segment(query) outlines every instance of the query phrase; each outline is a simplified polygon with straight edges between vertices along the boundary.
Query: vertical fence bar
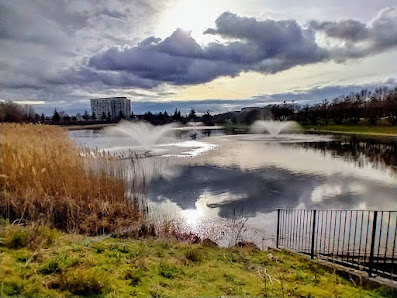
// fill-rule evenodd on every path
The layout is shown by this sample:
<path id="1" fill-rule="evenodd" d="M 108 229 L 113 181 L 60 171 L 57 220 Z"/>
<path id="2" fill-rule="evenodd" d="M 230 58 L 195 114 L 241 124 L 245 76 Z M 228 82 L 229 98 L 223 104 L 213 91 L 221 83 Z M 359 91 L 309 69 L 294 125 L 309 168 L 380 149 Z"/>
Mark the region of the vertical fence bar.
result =
<path id="1" fill-rule="evenodd" d="M 368 268 L 368 272 L 371 277 L 372 274 L 374 259 L 375 238 L 376 234 L 377 219 L 378 211 L 374 211 L 372 227 L 371 245 L 369 263 Z"/>
<path id="2" fill-rule="evenodd" d="M 332 222 L 333 216 L 333 212 L 331 209 L 330 214 L 329 228 L 328 243 L 328 256 L 330 256 L 330 248 L 332 229 Z"/>
<path id="3" fill-rule="evenodd" d="M 392 279 L 393 277 L 394 271 L 393 273 L 394 266 L 394 262 L 395 250 L 397 234 L 397 217 L 396 215 L 395 228 L 393 244 L 392 254 L 391 265 L 391 275 Z"/>
<path id="4" fill-rule="evenodd" d="M 390 222 L 391 212 L 387 212 L 389 213 L 387 227 L 386 241 L 385 246 L 384 261 L 385 265 L 387 261 L 387 252 L 388 244 L 389 236 L 389 232 Z"/>
<path id="5" fill-rule="evenodd" d="M 339 212 L 340 211 L 335 211 L 334 226 L 333 236 L 332 247 L 332 253 L 333 257 L 335 257 L 335 253 L 334 249 L 335 243 L 336 225 L 337 221 L 336 218 L 337 220 L 337 216 Z"/>
<path id="6" fill-rule="evenodd" d="M 314 249 L 315 237 L 316 219 L 316 210 L 313 210 L 312 219 L 312 228 L 311 251 L 311 259 L 315 258 L 314 257 Z"/>
<path id="7" fill-rule="evenodd" d="M 316 226 L 316 235 L 318 235 L 319 226 L 320 216 L 320 210 L 317 215 L 317 218 L 318 222 Z M 316 239 L 315 244 L 315 250 L 317 253 L 318 249 L 318 239 Z"/>
<path id="8" fill-rule="evenodd" d="M 323 226 L 324 218 L 324 211 L 318 211 L 321 212 L 321 228 L 320 232 L 319 245 L 319 251 L 321 255 L 322 246 L 323 232 L 323 228 L 324 224 Z"/>
<path id="9" fill-rule="evenodd" d="M 327 232 L 328 226 L 328 212 L 330 211 L 326 210 L 325 213 L 326 213 L 325 218 L 325 224 L 324 237 L 323 246 L 324 244 L 323 251 L 324 255 L 325 255 L 326 245 Z"/>
<path id="10" fill-rule="evenodd" d="M 280 234 L 279 236 L 280 232 L 280 209 L 277 209 L 277 233 L 276 244 L 276 248 L 279 248 L 279 238 Z"/>
<path id="11" fill-rule="evenodd" d="M 367 259 L 367 248 L 369 233 L 370 217 L 370 213 L 372 212 L 368 211 L 367 217 L 367 221 L 366 238 L 365 242 L 364 257 L 364 266 L 365 264 L 365 263 Z"/>
<path id="12" fill-rule="evenodd" d="M 352 211 L 350 211 L 349 225 L 347 226 L 349 227 L 347 239 L 347 252 L 346 261 L 349 261 L 350 251 L 350 245 L 351 239 L 350 237 L 352 225 Z"/>
<path id="13" fill-rule="evenodd" d="M 311 220 L 309 212 L 309 210 L 307 210 L 306 215 L 306 219 L 307 223 L 305 233 L 305 251 L 308 252 L 309 252 L 309 246 L 310 234 Z"/>
<path id="14" fill-rule="evenodd" d="M 347 211 L 344 211 L 344 216 L 345 214 L 344 221 L 343 234 L 342 239 L 342 243 L 341 256 L 342 261 L 343 259 L 344 252 L 345 242 L 346 227 L 347 225 L 346 226 L 347 218 Z"/>
<path id="15" fill-rule="evenodd" d="M 303 210 L 298 210 L 297 215 L 298 213 L 298 217 L 297 238 L 297 244 L 299 249 L 297 250 L 300 250 L 302 243 L 302 235 L 301 231 L 303 227 L 304 223 L 302 222 L 302 218 L 301 214 L 305 211 Z"/>
<path id="16" fill-rule="evenodd" d="M 288 228 L 289 237 L 288 238 L 288 245 L 290 249 L 291 247 L 291 210 L 288 210 L 288 219 L 289 223 Z"/>
<path id="17" fill-rule="evenodd" d="M 336 253 L 336 257 L 340 256 L 339 255 L 340 239 L 341 235 L 339 234 L 341 234 L 342 220 L 342 212 L 344 211 L 339 211 L 339 220 L 338 235 L 337 248 Z"/>
<path id="18" fill-rule="evenodd" d="M 282 241 L 281 245 L 284 246 L 285 246 L 285 225 L 288 223 L 286 222 L 287 218 L 285 216 L 285 210 L 281 210 L 281 214 L 283 218 L 283 225 L 281 231 L 282 236 L 281 237 Z"/>
<path id="19" fill-rule="evenodd" d="M 355 213 L 355 224 L 354 231 L 353 242 L 352 259 L 352 263 L 354 263 L 355 259 L 355 253 L 356 239 L 357 227 L 358 215 L 358 211 L 353 212 Z"/>
<path id="20" fill-rule="evenodd" d="M 384 213 L 382 210 L 381 215 L 381 219 L 379 229 L 379 237 L 378 248 L 376 262 L 379 263 L 380 253 L 381 241 L 383 226 L 382 228 L 383 224 L 383 217 Z"/>
<path id="21" fill-rule="evenodd" d="M 364 213 L 365 212 L 361 211 L 361 219 L 360 236 L 359 246 L 358 257 L 358 262 L 360 265 L 361 255 L 361 245 L 363 233 L 363 227 Z"/>

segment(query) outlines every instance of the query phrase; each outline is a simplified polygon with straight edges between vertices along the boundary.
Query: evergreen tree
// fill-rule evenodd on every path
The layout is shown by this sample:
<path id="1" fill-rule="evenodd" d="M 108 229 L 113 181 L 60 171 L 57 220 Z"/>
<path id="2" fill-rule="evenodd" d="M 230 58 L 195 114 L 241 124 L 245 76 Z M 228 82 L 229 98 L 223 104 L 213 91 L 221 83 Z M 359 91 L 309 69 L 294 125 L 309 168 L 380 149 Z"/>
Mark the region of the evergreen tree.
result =
<path id="1" fill-rule="evenodd" d="M 81 117 L 85 120 L 88 120 L 90 118 L 88 113 L 86 109 L 84 112 L 84 115 Z"/>
<path id="2" fill-rule="evenodd" d="M 55 108 L 54 113 L 52 117 L 52 121 L 54 122 L 57 122 L 61 120 L 61 118 L 57 110 Z"/>
<path id="3" fill-rule="evenodd" d="M 176 108 L 172 117 L 174 121 L 180 121 L 181 117 L 180 111 L 179 109 L 179 113 L 177 109 L 178 108 Z"/>
<path id="4" fill-rule="evenodd" d="M 191 120 L 195 120 L 197 118 L 195 109 L 194 108 L 190 108 L 192 109 L 190 110 L 188 118 Z"/>

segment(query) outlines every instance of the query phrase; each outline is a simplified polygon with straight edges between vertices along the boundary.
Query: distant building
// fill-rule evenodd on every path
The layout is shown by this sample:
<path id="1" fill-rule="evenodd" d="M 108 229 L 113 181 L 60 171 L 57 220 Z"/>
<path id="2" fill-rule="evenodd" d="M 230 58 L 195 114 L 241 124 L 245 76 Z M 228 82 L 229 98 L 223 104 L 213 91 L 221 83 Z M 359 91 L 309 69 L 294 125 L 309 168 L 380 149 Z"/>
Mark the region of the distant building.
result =
<path id="1" fill-rule="evenodd" d="M 112 98 L 107 98 L 91 99 L 91 109 L 92 113 L 95 117 L 95 119 L 103 119 L 104 116 L 106 119 L 115 120 L 121 118 L 128 118 L 131 113 L 131 104 L 130 100 L 125 97 L 110 97 Z"/>
<path id="2" fill-rule="evenodd" d="M 248 112 L 260 110 L 260 107 L 243 107 L 241 110 L 241 112 Z"/>

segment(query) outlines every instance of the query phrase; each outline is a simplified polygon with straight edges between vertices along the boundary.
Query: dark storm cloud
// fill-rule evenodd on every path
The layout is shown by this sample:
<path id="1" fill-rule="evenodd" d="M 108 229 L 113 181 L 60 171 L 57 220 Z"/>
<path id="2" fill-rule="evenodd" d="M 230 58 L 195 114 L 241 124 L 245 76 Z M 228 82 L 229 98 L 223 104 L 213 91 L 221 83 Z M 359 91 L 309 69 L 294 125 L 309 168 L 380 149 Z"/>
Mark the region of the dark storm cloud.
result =
<path id="1" fill-rule="evenodd" d="M 123 71 L 131 72 L 140 77 L 156 81 L 172 83 L 176 85 L 197 84 L 211 81 L 219 76 L 235 76 L 242 72 L 251 70 L 266 73 L 272 73 L 287 69 L 297 65 L 318 62 L 328 58 L 327 51 L 317 46 L 312 30 L 303 29 L 294 21 L 258 21 L 253 18 L 245 18 L 229 13 L 224 13 L 216 21 L 217 29 L 209 29 L 204 33 L 236 38 L 241 40 L 223 44 L 219 43 L 211 43 L 206 46 L 200 46 L 191 36 L 189 32 L 178 29 L 170 36 L 163 40 L 151 37 L 132 47 L 113 47 L 90 58 L 88 65 L 98 70 Z"/>
<path id="2" fill-rule="evenodd" d="M 275 73 L 296 66 L 332 60 L 343 61 L 349 58 L 359 58 L 375 53 L 379 53 L 397 45 L 397 14 L 395 8 L 389 8 L 381 11 L 370 23 L 366 24 L 356 20 L 345 20 L 337 22 L 324 22 L 312 21 L 308 27 L 301 26 L 294 20 L 265 20 L 261 21 L 254 18 L 242 17 L 226 11 L 216 19 L 216 28 L 207 29 L 204 33 L 220 36 L 228 41 L 223 43 L 213 42 L 203 46 L 199 45 L 192 37 L 189 32 L 178 29 L 170 36 L 162 40 L 151 36 L 135 46 L 112 47 L 91 57 L 88 62 L 88 66 L 100 71 L 123 71 L 131 73 L 138 77 L 155 81 L 155 85 L 165 82 L 177 85 L 198 84 L 211 81 L 218 77 L 225 76 L 237 77 L 241 72 L 252 71 L 263 73 Z M 345 41 L 343 45 L 332 47 L 320 46 L 315 37 L 320 31 L 330 37 Z M 356 46 L 354 42 L 367 41 L 365 45 Z"/>
<path id="3" fill-rule="evenodd" d="M 239 67 L 234 64 L 227 63 L 222 61 L 213 61 L 206 59 L 206 51 L 191 37 L 189 32 L 178 29 L 173 34 L 162 41 L 158 38 L 150 37 L 144 40 L 136 46 L 132 47 L 113 47 L 103 52 L 93 56 L 89 59 L 88 66 L 104 71 L 108 70 L 113 71 L 125 71 L 133 74 L 139 77 L 152 80 L 158 85 L 162 82 L 168 82 L 177 85 L 192 84 L 196 84 L 210 81 L 221 75 L 230 76 L 237 75 L 240 71 Z"/>
<path id="4" fill-rule="evenodd" d="M 241 41 L 237 43 L 231 43 L 232 46 L 228 46 L 223 49 L 223 52 L 237 54 L 236 59 L 243 62 L 250 56 L 255 57 L 249 69 L 267 73 L 271 73 L 283 70 L 298 65 L 317 62 L 327 59 L 328 55 L 327 51 L 319 47 L 315 41 L 313 31 L 305 29 L 294 20 L 284 20 L 278 21 L 270 20 L 258 21 L 257 19 L 238 16 L 229 12 L 224 12 L 216 21 L 216 29 L 208 29 L 205 34 L 219 35 L 225 38 L 237 39 Z M 219 51 L 220 56 L 222 56 L 222 51 Z"/>
<path id="5" fill-rule="evenodd" d="M 159 84 L 153 81 L 143 78 L 137 76 L 132 73 L 124 72 L 125 71 L 117 72 L 109 72 L 93 71 L 92 69 L 85 67 L 77 69 L 68 69 L 60 72 L 47 78 L 46 81 L 47 83 L 57 85 L 66 85 L 70 84 L 83 86 L 89 84 L 100 84 L 111 87 L 113 86 L 120 87 L 125 87 L 134 86 L 146 89 L 149 89 L 154 87 Z"/>
<path id="6" fill-rule="evenodd" d="M 343 60 L 347 58 L 358 58 L 367 56 L 371 54 L 376 54 L 397 46 L 397 9 L 392 7 L 381 10 L 375 18 L 367 24 L 353 19 L 330 22 L 331 21 L 322 22 L 314 21 L 310 22 L 310 27 L 315 31 L 324 33 L 328 37 L 342 40 L 346 42 L 343 46 L 333 49 L 331 52 L 334 58 L 338 60 Z"/>
<path id="7" fill-rule="evenodd" d="M 369 36 L 369 31 L 366 25 L 360 21 L 352 20 L 343 20 L 338 22 L 328 22 L 330 21 L 325 22 L 311 21 L 310 24 L 313 29 L 317 31 L 324 32 L 327 36 L 340 39 L 351 41 L 357 41 L 365 39 Z"/>

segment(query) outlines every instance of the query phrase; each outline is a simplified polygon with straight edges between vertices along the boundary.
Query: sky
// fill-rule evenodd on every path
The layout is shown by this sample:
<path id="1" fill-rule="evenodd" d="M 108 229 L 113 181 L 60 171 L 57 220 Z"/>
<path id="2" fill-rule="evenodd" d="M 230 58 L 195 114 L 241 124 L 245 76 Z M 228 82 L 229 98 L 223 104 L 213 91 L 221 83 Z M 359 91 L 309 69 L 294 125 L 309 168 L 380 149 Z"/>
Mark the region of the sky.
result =
<path id="1" fill-rule="evenodd" d="M 331 100 L 336 96 L 378 86 L 396 87 L 397 83 L 397 0 L 298 0 L 294 1 L 278 0 L 173 0 L 169 1 L 139 0 L 124 1 L 86 0 L 74 1 L 66 0 L 48 1 L 34 0 L 0 0 L 0 99 L 33 105 L 38 113 L 52 114 L 55 108 L 73 114 L 90 110 L 90 98 L 125 96 L 131 100 L 134 113 L 173 111 L 178 108 L 184 113 L 193 108 L 200 112 L 216 113 L 240 109 L 246 106 L 263 106 L 267 104 L 293 100 L 297 103 L 314 103 L 326 98 Z"/>

